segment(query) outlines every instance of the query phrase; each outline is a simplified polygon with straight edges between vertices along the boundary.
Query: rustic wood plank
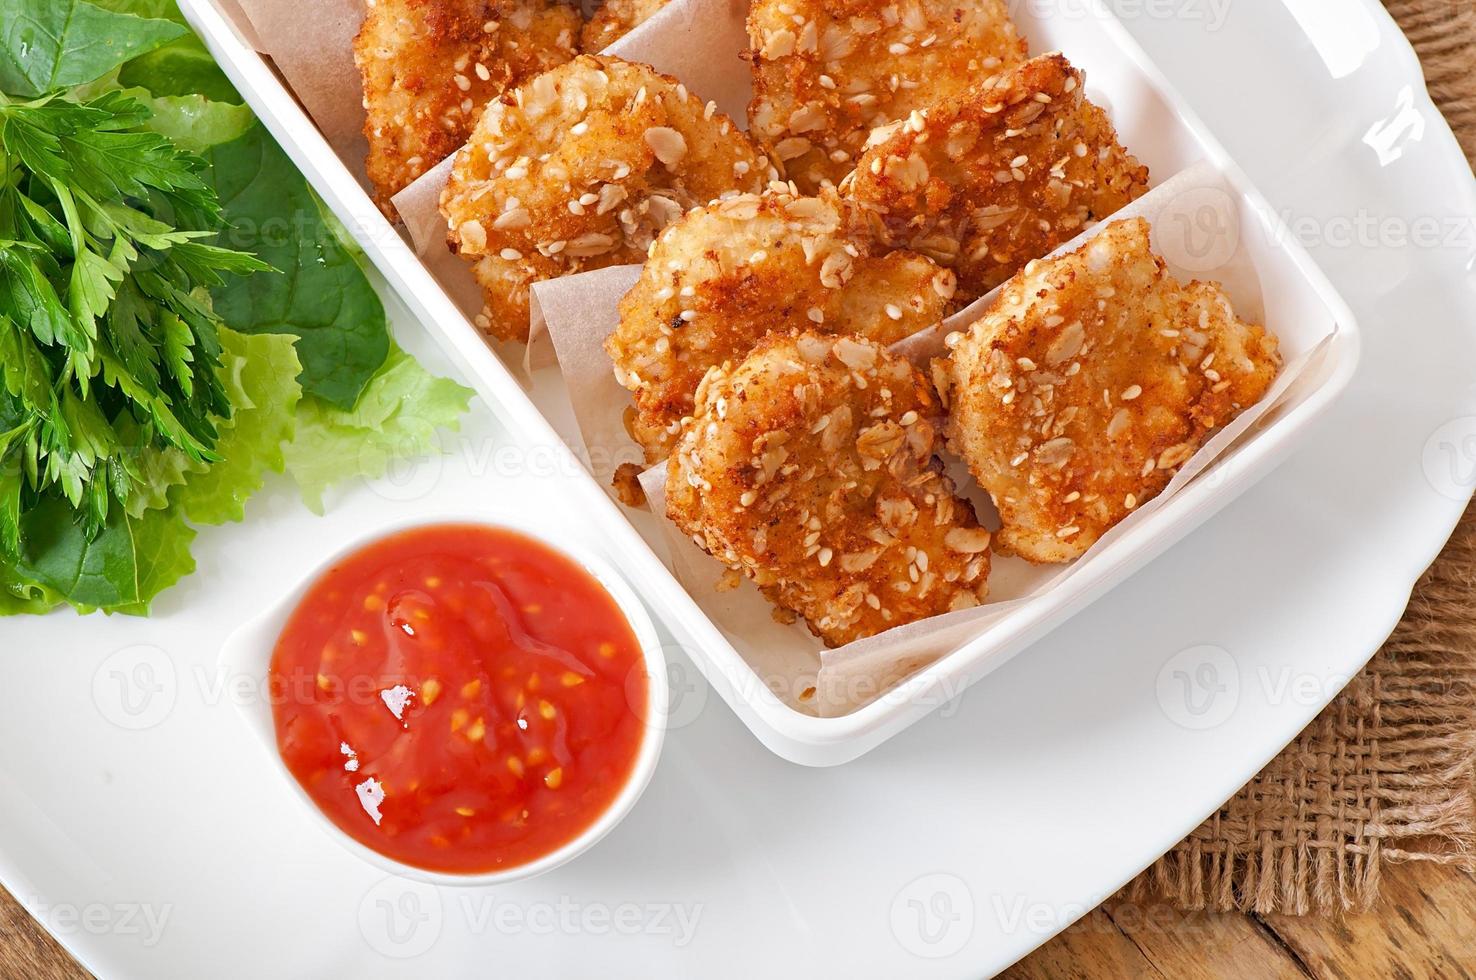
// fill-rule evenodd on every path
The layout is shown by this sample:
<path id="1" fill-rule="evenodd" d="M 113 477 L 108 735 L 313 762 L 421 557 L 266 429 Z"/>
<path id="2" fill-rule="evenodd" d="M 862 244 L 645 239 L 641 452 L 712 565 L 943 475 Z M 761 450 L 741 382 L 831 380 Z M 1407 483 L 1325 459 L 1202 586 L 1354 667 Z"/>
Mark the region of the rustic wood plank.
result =
<path id="1" fill-rule="evenodd" d="M 1035 952 L 1000 975 L 1007 980 L 1101 980 L 1114 977 L 1154 978 L 1163 976 L 1136 945 L 1113 921 L 1104 909 L 1099 908 L 1083 918 Z"/>
<path id="2" fill-rule="evenodd" d="M 1388 977 L 1409 980 L 1426 977 L 1469 978 L 1476 974 L 1476 877 L 1456 869 L 1431 864 L 1417 863 L 1385 867 L 1380 904 L 1371 912 L 1341 919 L 1282 916 L 1267 916 L 1262 920 L 1317 977 Z"/>
<path id="3" fill-rule="evenodd" d="M 1003 975 L 1011 980 L 1051 980 L 1062 977 L 1078 977 L 1090 980 L 1112 977 L 1163 977 L 1175 980 L 1214 980 L 1233 975 L 1239 980 L 1305 980 L 1309 975 L 1292 951 L 1272 933 L 1246 915 L 1178 911 L 1169 906 L 1113 901 L 1098 909 Z"/>
<path id="4" fill-rule="evenodd" d="M 1169 906 L 1114 902 L 1108 904 L 1111 919 L 1138 947 L 1157 971 L 1176 980 L 1214 980 L 1232 975 L 1239 980 L 1305 980 L 1310 975 L 1292 951 L 1274 935 L 1247 916 L 1236 913 L 1179 912 Z"/>
<path id="5" fill-rule="evenodd" d="M 33 919 L 5 889 L 0 888 L 0 977 L 34 980 L 90 980 L 91 976 Z"/>

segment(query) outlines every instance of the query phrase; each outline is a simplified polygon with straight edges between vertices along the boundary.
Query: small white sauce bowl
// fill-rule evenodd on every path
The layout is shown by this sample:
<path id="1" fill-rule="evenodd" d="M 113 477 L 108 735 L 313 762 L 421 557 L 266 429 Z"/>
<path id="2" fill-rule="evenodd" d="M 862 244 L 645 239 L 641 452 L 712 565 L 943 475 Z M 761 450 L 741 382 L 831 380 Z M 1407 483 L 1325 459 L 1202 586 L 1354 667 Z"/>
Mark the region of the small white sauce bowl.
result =
<path id="1" fill-rule="evenodd" d="M 248 677 L 259 696 L 238 702 L 239 711 L 272 760 L 272 765 L 291 788 L 293 794 L 338 843 L 362 859 L 391 873 L 440 885 L 487 886 L 529 879 L 561 866 L 596 844 L 626 816 L 641 796 L 655 770 L 665 735 L 669 694 L 664 652 L 657 631 L 640 599 L 615 569 L 585 546 L 503 514 L 451 512 L 390 523 L 346 542 L 342 547 L 320 560 L 273 604 L 232 633 L 223 646 L 219 661 L 227 678 Z M 347 835 L 323 813 L 286 766 L 278 749 L 269 680 L 271 662 L 281 631 L 311 585 L 335 563 L 385 537 L 417 528 L 445 524 L 472 524 L 516 532 L 547 545 L 581 566 L 600 583 L 621 610 L 641 649 L 647 676 L 645 730 L 632 771 L 617 798 L 588 828 L 560 848 L 530 862 L 497 871 L 462 874 L 422 869 L 381 854 Z"/>

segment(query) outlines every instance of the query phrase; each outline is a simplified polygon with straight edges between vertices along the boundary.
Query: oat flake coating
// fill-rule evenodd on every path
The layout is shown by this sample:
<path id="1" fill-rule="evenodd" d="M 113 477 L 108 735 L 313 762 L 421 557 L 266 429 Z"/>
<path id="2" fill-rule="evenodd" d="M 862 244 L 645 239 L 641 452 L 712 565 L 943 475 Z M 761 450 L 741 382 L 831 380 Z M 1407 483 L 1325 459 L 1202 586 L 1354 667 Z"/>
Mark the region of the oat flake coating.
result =
<path id="1" fill-rule="evenodd" d="M 959 92 L 980 77 L 1023 60 L 1027 49 L 1009 17 L 1005 0 L 900 0 L 896 2 L 860 0 L 754 0 L 748 19 L 754 94 L 749 110 L 750 133 L 783 161 L 788 176 L 804 194 L 838 182 L 854 168 L 872 130 Z"/>
<path id="2" fill-rule="evenodd" d="M 1083 74 L 1059 54 L 1049 54 L 983 80 L 974 89 L 923 110 L 878 133 L 842 192 L 872 212 L 873 233 L 885 242 L 918 250 L 956 271 L 963 301 L 979 297 L 1009 278 L 1031 259 L 1040 258 L 1147 191 L 1149 172 L 1120 145 L 1107 114 L 1084 97 Z"/>
<path id="3" fill-rule="evenodd" d="M 486 104 L 507 89 L 575 57 L 582 19 L 576 6 L 552 0 L 369 0 L 363 25 L 354 42 L 354 56 L 362 76 L 366 114 L 365 133 L 369 148 L 366 167 L 379 206 L 393 221 L 396 217 L 390 198 L 463 145 Z"/>
<path id="4" fill-rule="evenodd" d="M 696 388 L 709 368 L 740 359 L 767 333 L 804 329 L 827 333 L 856 333 L 886 346 L 942 320 L 954 290 L 953 274 L 918 254 L 901 251 L 873 255 L 867 242 L 845 235 L 844 204 L 830 194 L 818 199 L 771 193 L 737 196 L 691 212 L 667 228 L 654 244 L 639 281 L 620 303 L 620 324 L 606 342 L 619 382 L 634 392 L 636 407 L 627 427 L 653 463 L 667 456 L 683 417 L 692 413 Z"/>
<path id="5" fill-rule="evenodd" d="M 1180 285 L 1151 250 L 1149 223 L 1137 219 L 1115 222 L 1074 253 L 1033 263 L 1006 285 L 990 310 L 966 332 L 949 337 L 950 357 L 933 362 L 934 375 L 949 406 L 948 447 L 962 458 L 997 505 L 1003 526 L 995 539 L 995 551 L 1039 562 L 1065 562 L 1080 556 L 1108 529 L 1158 493 L 1213 432 L 1264 396 L 1281 367 L 1277 338 L 1262 327 L 1238 319 L 1218 284 L 1196 281 Z"/>
<path id="6" fill-rule="evenodd" d="M 500 339 L 527 340 L 530 283 L 614 265 L 642 262 L 657 233 L 687 210 L 730 193 L 759 191 L 774 174 L 763 156 L 731 120 L 687 91 L 679 82 L 648 67 L 603 56 L 585 55 L 534 79 L 490 104 L 465 147 L 457 155 L 439 206 L 448 223 L 450 248 L 470 261 L 487 303 L 477 325 Z"/>
<path id="7" fill-rule="evenodd" d="M 742 363 L 714 368 L 699 390 L 695 415 L 684 423 L 680 441 L 667 466 L 667 515 L 712 556 L 749 576 L 777 607 L 797 613 L 828 646 L 838 646 L 896 626 L 978 604 L 987 592 L 990 536 L 941 472 L 934 456 L 938 403 L 929 383 L 906 361 L 863 338 L 802 333 L 769 336 Z"/>

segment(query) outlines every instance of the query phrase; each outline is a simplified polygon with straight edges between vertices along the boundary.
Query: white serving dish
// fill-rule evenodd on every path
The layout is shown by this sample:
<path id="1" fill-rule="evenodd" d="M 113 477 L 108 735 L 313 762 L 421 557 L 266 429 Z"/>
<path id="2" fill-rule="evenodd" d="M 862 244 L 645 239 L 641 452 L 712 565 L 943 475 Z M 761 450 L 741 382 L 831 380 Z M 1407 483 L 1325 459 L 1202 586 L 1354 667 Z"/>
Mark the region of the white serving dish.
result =
<path id="1" fill-rule="evenodd" d="M 1295 456 L 1198 531 L 962 697 L 851 765 L 803 771 L 763 749 L 675 647 L 669 649 L 675 707 L 656 776 L 628 820 L 582 859 L 534 880 L 489 889 L 441 889 L 382 873 L 334 844 L 302 815 L 241 720 L 214 666 L 228 633 L 346 537 L 416 510 L 557 510 L 561 528 L 620 564 L 576 482 L 547 467 L 488 466 L 480 447 L 517 451 L 527 433 L 502 427 L 478 398 L 446 454 L 336 493 L 326 517 L 306 512 L 285 480 L 275 480 L 248 504 L 246 523 L 203 530 L 193 544 L 198 570 L 158 599 L 152 618 L 53 615 L 0 620 L 0 664 L 10 696 L 0 717 L 0 738 L 19 749 L 0 754 L 0 883 L 96 977 L 252 980 L 264 976 L 482 979 L 491 963 L 508 976 L 735 977 L 970 980 L 996 973 L 1085 913 L 1212 813 L 1305 726 L 1384 639 L 1468 503 L 1476 467 L 1445 452 L 1476 430 L 1476 292 L 1470 288 L 1476 189 L 1466 157 L 1425 92 L 1416 56 L 1376 1 L 1274 0 L 1227 7 L 1224 22 L 1161 16 L 1150 3 L 1128 25 L 1288 219 L 1364 323 L 1365 357 L 1352 385 Z M 1229 654 L 1238 688 L 1210 727 L 1183 727 L 1182 700 L 1164 702 L 1157 680 L 1207 643 Z M 581 910 L 647 909 L 640 931 L 534 930 L 525 917 L 499 929 L 496 908 L 546 913 L 573 902 Z M 437 374 L 457 370 L 375 274 L 399 342 Z M 1417 245 L 1399 234 L 1435 214 L 1462 236 Z M 1349 236 L 1364 214 L 1387 224 L 1375 240 Z M 1278 100 L 1276 113 L 1245 111 Z"/>
<path id="2" fill-rule="evenodd" d="M 584 544 L 522 518 L 497 512 L 455 510 L 391 522 L 360 533 L 323 557 L 315 566 L 254 617 L 236 629 L 225 642 L 220 652 L 220 676 L 233 686 L 258 692 L 263 696 L 238 699 L 235 705 L 292 794 L 332 838 L 358 857 L 387 872 L 438 885 L 465 886 L 501 885 L 534 878 L 561 866 L 593 847 L 621 822 L 639 800 L 656 769 L 666 731 L 669 699 L 667 665 L 661 641 L 644 605 L 616 570 Z M 336 562 L 384 537 L 417 527 L 444 523 L 473 524 L 508 528 L 548 545 L 581 566 L 598 581 L 619 607 L 640 645 L 648 678 L 644 736 L 632 771 L 618 797 L 585 831 L 558 849 L 531 862 L 496 872 L 460 874 L 429 871 L 399 862 L 361 844 L 330 821 L 287 768 L 278 749 L 269 679 L 271 660 L 280 632 L 309 587 Z"/>
<path id="3" fill-rule="evenodd" d="M 773 693 L 725 635 L 708 619 L 649 546 L 660 533 L 646 519 L 639 530 L 581 465 L 554 426 L 570 431 L 564 393 L 539 384 L 531 395 L 486 344 L 442 286 L 373 205 L 355 173 L 337 156 L 266 61 L 225 12 L 230 0 L 181 0 L 181 7 L 247 100 L 415 314 L 474 382 L 507 426 L 551 454 L 552 465 L 573 474 L 577 493 L 605 528 L 611 549 L 624 555 L 626 571 L 656 607 L 711 684 L 767 748 L 790 760 L 812 766 L 836 765 L 856 758 L 925 716 L 1072 616 L 1198 526 L 1283 461 L 1352 378 L 1360 345 L 1353 315 L 1266 201 L 1101 1 L 1016 5 L 1016 18 L 1037 52 L 1057 47 L 1088 71 L 1088 93 L 1111 108 L 1124 143 L 1150 166 L 1158 183 L 1199 160 L 1208 161 L 1225 177 L 1240 206 L 1242 236 L 1282 314 L 1324 318 L 1338 327 L 1323 362 L 1320 385 L 1142 522 L 1143 533 L 1120 539 L 1064 583 L 1026 604 L 886 695 L 846 716 L 822 719 L 796 711 Z"/>

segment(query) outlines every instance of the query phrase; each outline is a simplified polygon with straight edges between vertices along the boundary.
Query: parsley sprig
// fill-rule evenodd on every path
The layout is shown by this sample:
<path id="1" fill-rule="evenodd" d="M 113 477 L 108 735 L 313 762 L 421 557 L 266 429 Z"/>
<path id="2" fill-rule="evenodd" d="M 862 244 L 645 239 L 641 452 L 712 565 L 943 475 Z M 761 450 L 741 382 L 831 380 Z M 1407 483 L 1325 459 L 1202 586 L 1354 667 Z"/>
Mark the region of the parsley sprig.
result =
<path id="1" fill-rule="evenodd" d="M 143 127 L 149 111 L 135 99 L 112 91 L 82 103 L 54 95 L 26 102 L 0 101 L 0 551 L 17 553 L 21 515 L 47 495 L 63 498 L 90 534 L 105 525 L 111 506 L 124 506 L 160 454 L 179 454 L 196 463 L 214 462 L 219 423 L 232 415 L 221 372 L 221 346 L 207 292 L 230 276 L 271 268 L 249 254 L 210 244 L 224 225 L 218 197 L 203 176 L 204 162 Z"/>

